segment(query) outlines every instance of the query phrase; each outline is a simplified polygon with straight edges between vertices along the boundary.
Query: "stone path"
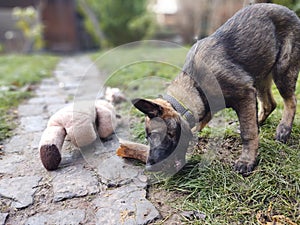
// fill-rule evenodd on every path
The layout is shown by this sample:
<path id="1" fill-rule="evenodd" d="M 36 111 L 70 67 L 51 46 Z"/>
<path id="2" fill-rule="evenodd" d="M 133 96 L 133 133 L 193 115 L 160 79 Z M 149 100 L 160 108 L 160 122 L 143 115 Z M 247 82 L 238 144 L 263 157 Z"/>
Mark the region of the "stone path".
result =
<path id="1" fill-rule="evenodd" d="M 26 224 L 30 225 L 51 224 L 97 224 L 102 225 L 111 224 L 115 225 L 120 224 L 148 224 L 160 217 L 159 213 L 153 205 L 146 198 L 147 177 L 143 173 L 143 169 L 115 156 L 115 151 L 118 146 L 118 135 L 114 135 L 111 139 L 103 143 L 99 140 L 92 145 L 80 151 L 67 142 L 63 145 L 63 158 L 60 168 L 55 171 L 49 172 L 44 169 L 40 161 L 38 149 L 39 140 L 49 118 L 53 113 L 63 106 L 76 95 L 76 99 L 89 99 L 94 100 L 101 85 L 101 75 L 95 67 L 90 67 L 91 62 L 87 57 L 80 56 L 71 58 L 65 58 L 58 64 L 53 77 L 42 81 L 33 98 L 18 107 L 19 118 L 19 125 L 15 131 L 15 135 L 4 143 L 4 154 L 0 156 L 0 224 Z M 87 75 L 82 79 L 83 74 Z"/>

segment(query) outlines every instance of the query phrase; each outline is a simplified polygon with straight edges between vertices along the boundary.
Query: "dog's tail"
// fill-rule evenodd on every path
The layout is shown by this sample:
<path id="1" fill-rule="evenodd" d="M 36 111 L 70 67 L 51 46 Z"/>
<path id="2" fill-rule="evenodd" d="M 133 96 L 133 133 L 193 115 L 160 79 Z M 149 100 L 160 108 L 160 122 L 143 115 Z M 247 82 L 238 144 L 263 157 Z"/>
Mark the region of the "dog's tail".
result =
<path id="1" fill-rule="evenodd" d="M 293 26 L 293 30 L 285 31 L 287 32 L 284 37 L 285 38 L 280 39 L 280 37 L 277 44 L 279 46 L 276 63 L 275 64 L 274 72 L 278 74 L 284 74 L 288 72 L 294 70 L 294 72 L 299 72 L 300 67 L 300 63 L 299 59 L 300 55 L 300 20 L 298 17 L 297 19 L 297 23 L 291 23 L 295 26 Z"/>

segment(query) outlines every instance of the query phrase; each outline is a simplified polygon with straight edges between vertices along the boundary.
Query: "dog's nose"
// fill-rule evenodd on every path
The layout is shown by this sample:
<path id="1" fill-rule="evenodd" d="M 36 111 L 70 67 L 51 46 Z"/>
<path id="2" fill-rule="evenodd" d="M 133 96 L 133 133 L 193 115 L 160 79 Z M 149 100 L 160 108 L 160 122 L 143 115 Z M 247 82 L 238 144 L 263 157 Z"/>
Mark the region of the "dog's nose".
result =
<path id="1" fill-rule="evenodd" d="M 150 165 L 146 164 L 146 167 L 145 167 L 147 171 L 152 171 L 152 165 Z"/>
<path id="2" fill-rule="evenodd" d="M 155 163 L 156 162 L 152 159 L 150 159 L 148 158 L 146 165 L 146 169 L 147 171 L 151 171 L 153 166 Z"/>
<path id="3" fill-rule="evenodd" d="M 146 164 L 146 166 L 151 166 L 155 164 L 156 163 L 155 160 L 154 160 L 150 158 L 148 158 Z"/>

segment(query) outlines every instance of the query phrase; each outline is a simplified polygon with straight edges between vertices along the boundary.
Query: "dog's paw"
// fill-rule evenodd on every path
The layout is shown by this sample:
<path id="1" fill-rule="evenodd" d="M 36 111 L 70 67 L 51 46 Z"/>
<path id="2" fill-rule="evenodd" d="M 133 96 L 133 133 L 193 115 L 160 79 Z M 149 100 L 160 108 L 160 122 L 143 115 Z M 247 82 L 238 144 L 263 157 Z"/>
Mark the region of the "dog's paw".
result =
<path id="1" fill-rule="evenodd" d="M 255 160 L 253 161 L 251 161 L 243 159 L 238 159 L 235 163 L 234 167 L 235 171 L 236 171 L 244 176 L 248 176 L 252 172 L 256 165 L 257 164 Z"/>
<path id="2" fill-rule="evenodd" d="M 61 156 L 59 151 L 57 147 L 53 144 L 51 145 L 45 145 L 41 146 L 40 151 L 40 156 L 42 163 L 46 169 L 50 171 L 53 170 L 57 169 L 59 165 L 61 160 Z"/>
<path id="3" fill-rule="evenodd" d="M 291 127 L 287 126 L 283 124 L 279 124 L 276 131 L 276 140 L 282 142 L 282 143 L 286 143 L 290 136 L 291 132 Z"/>

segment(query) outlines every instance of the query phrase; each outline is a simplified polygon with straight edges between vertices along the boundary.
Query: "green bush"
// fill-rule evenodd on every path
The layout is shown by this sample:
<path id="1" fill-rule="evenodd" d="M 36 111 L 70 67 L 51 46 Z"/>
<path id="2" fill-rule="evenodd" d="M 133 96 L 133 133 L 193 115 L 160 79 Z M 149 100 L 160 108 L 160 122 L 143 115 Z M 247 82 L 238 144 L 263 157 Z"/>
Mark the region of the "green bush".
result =
<path id="1" fill-rule="evenodd" d="M 273 4 L 274 3 L 278 4 L 283 5 L 293 10 L 297 13 L 298 16 L 300 16 L 300 2 L 296 0 L 273 0 Z"/>
<path id="2" fill-rule="evenodd" d="M 105 36 L 105 41 L 101 40 L 101 45 L 116 46 L 150 37 L 154 33 L 155 27 L 154 19 L 151 15 L 147 10 L 147 0 L 134 0 L 130 1 L 118 0 L 113 1 L 109 0 L 100 1 L 94 0 L 87 0 L 86 2 L 97 18 L 101 29 Z M 96 24 L 91 21 L 87 14 L 87 10 L 84 10 L 81 6 L 81 11 L 85 16 L 86 20 L 85 25 L 87 29 L 92 35 L 97 37 L 93 28 Z"/>
<path id="3" fill-rule="evenodd" d="M 43 29 L 44 27 L 40 21 L 39 22 L 39 18 L 38 11 L 31 6 L 30 6 L 26 8 L 22 8 L 16 7 L 14 8 L 12 13 L 14 18 L 17 20 L 16 25 L 21 31 L 25 39 L 23 50 L 25 53 L 30 52 L 33 50 L 38 50 L 44 47 L 43 33 Z"/>

